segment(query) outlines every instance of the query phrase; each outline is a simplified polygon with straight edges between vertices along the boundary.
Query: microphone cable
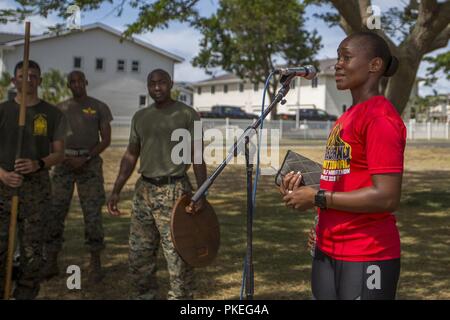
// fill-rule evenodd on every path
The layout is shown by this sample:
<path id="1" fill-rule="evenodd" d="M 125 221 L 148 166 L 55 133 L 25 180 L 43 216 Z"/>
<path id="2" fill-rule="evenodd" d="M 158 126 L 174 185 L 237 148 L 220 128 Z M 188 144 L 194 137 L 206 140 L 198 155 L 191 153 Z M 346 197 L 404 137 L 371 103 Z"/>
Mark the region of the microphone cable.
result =
<path id="1" fill-rule="evenodd" d="M 263 124 L 264 126 L 264 120 L 262 117 L 264 113 L 265 107 L 265 100 L 267 89 L 270 85 L 270 81 L 274 74 L 274 71 L 272 71 L 266 80 L 264 88 L 261 109 L 261 123 L 259 131 L 257 137 L 257 153 L 256 172 L 253 184 L 252 203 L 252 211 L 250 212 L 253 222 L 253 218 L 256 206 L 256 199 L 257 187 L 260 174 L 260 146 L 262 134 Z M 243 295 L 245 283 L 247 276 L 247 255 L 245 255 L 241 287 L 240 294 L 240 300 L 243 300 Z"/>

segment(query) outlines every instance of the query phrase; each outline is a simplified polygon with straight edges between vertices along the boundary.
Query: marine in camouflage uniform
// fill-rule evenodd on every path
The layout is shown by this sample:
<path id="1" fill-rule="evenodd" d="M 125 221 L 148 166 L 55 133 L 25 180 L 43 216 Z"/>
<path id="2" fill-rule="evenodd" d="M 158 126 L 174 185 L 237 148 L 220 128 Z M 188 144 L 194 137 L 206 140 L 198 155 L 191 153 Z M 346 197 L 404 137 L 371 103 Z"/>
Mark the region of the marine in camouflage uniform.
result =
<path id="1" fill-rule="evenodd" d="M 13 100 L 0 104 L 0 291 L 3 298 L 11 208 L 11 203 L 15 188 L 19 188 L 19 207 L 17 223 L 17 242 L 20 254 L 18 273 L 13 296 L 17 299 L 34 299 L 38 294 L 40 286 L 40 270 L 42 265 L 43 233 L 47 213 L 50 205 L 50 185 L 49 174 L 47 169 L 63 160 L 64 140 L 67 125 L 64 116 L 56 107 L 38 99 L 37 93 L 38 87 L 41 81 L 39 65 L 30 59 L 29 66 L 26 117 L 21 158 L 15 162 L 15 157 L 18 134 L 19 103 L 21 98 L 22 76 L 22 62 L 18 63 L 14 71 L 15 77 L 13 81 L 18 91 L 18 96 Z"/>
<path id="2" fill-rule="evenodd" d="M 146 81 L 150 96 L 154 99 L 155 103 L 137 112 L 132 119 L 130 139 L 127 150 L 122 159 L 120 171 L 108 203 L 108 210 L 113 215 L 121 215 L 117 207 L 120 192 L 133 171 L 139 157 L 140 165 L 139 172 L 141 176 L 136 183 L 133 202 L 129 242 L 129 268 L 132 299 L 158 299 L 158 286 L 156 277 L 158 248 L 161 244 L 168 268 L 170 279 L 169 299 L 193 299 L 194 292 L 193 268 L 187 265 L 175 250 L 171 237 L 170 226 L 171 215 L 174 204 L 182 194 L 191 192 L 192 188 L 186 173 L 191 163 L 174 163 L 171 156 L 171 152 L 178 142 L 171 139 L 172 133 L 178 129 L 184 129 L 194 137 L 194 122 L 200 120 L 198 114 L 190 107 L 180 102 L 175 101 L 170 98 L 170 90 L 173 86 L 170 76 L 165 70 L 158 69 L 151 71 Z M 202 163 L 193 165 L 198 186 L 206 180 L 206 166 L 202 159 Z M 201 198 L 198 205 L 203 206 L 205 199 Z M 195 149 L 192 145 L 191 151 Z"/>
<path id="3" fill-rule="evenodd" d="M 24 177 L 23 183 L 20 188 L 19 197 L 19 212 L 17 221 L 18 231 L 17 243 L 19 244 L 19 266 L 14 297 L 17 299 L 32 299 L 36 297 L 39 291 L 40 269 L 42 265 L 42 257 L 43 243 L 42 238 L 44 226 L 44 214 L 48 212 L 49 207 L 50 185 L 48 171 L 46 170 L 35 174 Z M 10 220 L 11 206 L 11 199 L 15 190 L 0 182 L 0 293 L 4 291 L 6 263 L 6 258 L 8 246 L 8 236 Z"/>
<path id="4" fill-rule="evenodd" d="M 85 229 L 85 242 L 91 251 L 97 252 L 104 249 L 104 234 L 101 215 L 102 207 L 105 203 L 105 198 L 104 181 L 102 169 L 103 159 L 98 156 L 89 160 L 81 168 L 74 170 L 65 165 L 56 166 L 51 172 L 52 190 L 52 217 L 48 223 L 46 246 L 46 250 L 50 252 L 54 251 L 59 252 L 62 248 L 65 222 L 73 195 L 75 183 L 76 184 L 82 210 L 84 215 Z"/>
<path id="5" fill-rule="evenodd" d="M 186 177 L 171 184 L 158 186 L 141 178 L 137 181 L 133 203 L 129 243 L 130 276 L 132 285 L 133 295 L 141 299 L 156 299 L 158 290 L 156 275 L 156 260 L 160 242 L 167 262 L 171 286 L 168 295 L 168 299 L 192 299 L 194 290 L 193 269 L 184 262 L 175 250 L 171 237 L 170 225 L 171 213 L 176 200 L 182 195 L 192 191 L 189 181 Z"/>
<path id="6" fill-rule="evenodd" d="M 47 261 L 43 269 L 42 276 L 48 279 L 60 273 L 57 261 L 58 255 L 62 248 L 65 223 L 66 218 L 69 211 L 75 184 L 76 184 L 82 210 L 84 215 L 85 231 L 85 241 L 91 253 L 91 259 L 89 273 L 89 280 L 96 282 L 100 281 L 103 276 L 101 268 L 100 254 L 104 247 L 104 234 L 102 220 L 102 207 L 105 203 L 105 196 L 103 172 L 102 165 L 103 161 L 99 154 L 109 146 L 111 137 L 111 130 L 110 123 L 113 119 L 109 107 L 97 99 L 87 96 L 86 88 L 87 82 L 84 74 L 80 71 L 72 71 L 68 76 L 68 85 L 74 97 L 57 105 L 65 115 L 69 123 L 70 132 L 66 140 L 66 158 L 63 164 L 57 166 L 51 171 L 52 191 L 52 207 L 46 230 L 46 243 L 45 248 Z"/>

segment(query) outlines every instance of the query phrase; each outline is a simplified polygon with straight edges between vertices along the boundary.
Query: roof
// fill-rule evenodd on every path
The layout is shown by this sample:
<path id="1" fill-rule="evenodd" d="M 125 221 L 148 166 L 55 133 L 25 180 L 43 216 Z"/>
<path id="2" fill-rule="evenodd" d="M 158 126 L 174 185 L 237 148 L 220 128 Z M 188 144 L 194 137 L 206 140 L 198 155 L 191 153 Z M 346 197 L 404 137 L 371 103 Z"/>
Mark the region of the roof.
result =
<path id="1" fill-rule="evenodd" d="M 325 59 L 319 60 L 319 69 L 321 74 L 333 75 L 334 77 L 335 68 L 334 68 L 337 61 L 337 58 L 329 58 Z"/>
<path id="2" fill-rule="evenodd" d="M 57 37 L 69 35 L 75 32 L 80 32 L 92 30 L 96 29 L 100 29 L 112 34 L 118 37 L 122 37 L 122 33 L 118 30 L 102 23 L 95 23 L 82 26 L 80 30 L 67 30 L 54 34 L 55 33 L 31 37 L 30 42 L 35 42 Z M 139 39 L 135 37 L 125 39 L 137 44 L 147 49 L 154 51 L 171 59 L 177 62 L 182 62 L 185 60 L 179 56 L 157 47 L 149 43 Z M 24 43 L 23 35 L 19 35 L 20 40 L 13 39 L 8 42 L 3 43 L 9 46 L 13 46 L 20 45 Z"/>
<path id="3" fill-rule="evenodd" d="M 241 80 L 237 75 L 231 73 L 227 73 L 222 75 L 216 76 L 212 76 L 214 77 L 198 82 L 193 84 L 194 86 L 198 85 L 207 84 L 217 84 L 242 82 L 242 78 Z"/>
<path id="4" fill-rule="evenodd" d="M 241 82 L 244 81 L 234 74 L 230 73 L 226 73 L 221 75 L 210 78 L 193 84 L 193 86 L 197 86 L 205 84 L 211 85 L 216 84 L 221 84 Z M 337 58 L 328 58 L 326 59 L 318 60 L 319 64 L 319 74 L 326 75 L 334 75 L 334 67 L 336 63 Z M 285 65 L 281 67 L 286 67 Z"/>
<path id="5" fill-rule="evenodd" d="M 4 44 L 5 43 L 20 39 L 24 38 L 23 37 L 23 35 L 19 34 L 3 32 L 0 32 L 0 45 Z"/>
<path id="6" fill-rule="evenodd" d="M 193 91 L 193 88 L 191 83 L 189 82 L 182 81 L 180 82 L 175 82 L 174 84 L 174 88 L 179 89 L 183 89 L 187 91 Z"/>

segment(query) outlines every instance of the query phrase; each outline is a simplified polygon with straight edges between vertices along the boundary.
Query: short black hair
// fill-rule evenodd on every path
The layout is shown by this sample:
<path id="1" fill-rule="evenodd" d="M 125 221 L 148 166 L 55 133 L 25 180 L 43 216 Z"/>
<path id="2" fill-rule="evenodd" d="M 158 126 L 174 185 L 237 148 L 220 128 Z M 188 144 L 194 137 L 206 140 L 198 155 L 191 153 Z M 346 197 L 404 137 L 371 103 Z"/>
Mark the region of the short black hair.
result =
<path id="1" fill-rule="evenodd" d="M 32 60 L 29 60 L 28 65 L 29 68 L 37 69 L 39 73 L 39 75 L 41 74 L 41 70 L 39 64 L 36 62 Z M 14 69 L 14 77 L 16 76 L 17 70 L 22 68 L 24 63 L 23 61 L 19 61 L 16 65 Z"/>
<path id="2" fill-rule="evenodd" d="M 368 47 L 368 51 L 371 56 L 370 58 L 380 57 L 383 61 L 385 68 L 383 76 L 389 77 L 395 74 L 398 68 L 398 61 L 397 57 L 393 56 L 390 51 L 389 47 L 386 41 L 379 35 L 373 32 L 362 31 L 353 33 L 348 37 L 349 39 L 354 38 L 363 38 L 363 39 Z"/>
<path id="3" fill-rule="evenodd" d="M 148 74 L 147 81 L 149 81 L 152 75 L 156 73 L 160 73 L 159 74 L 164 76 L 168 78 L 170 82 L 171 80 L 172 82 L 172 79 L 170 75 L 166 70 L 160 69 L 155 69 L 153 70 Z"/>
<path id="4" fill-rule="evenodd" d="M 83 72 L 79 70 L 74 70 L 70 72 L 67 76 L 67 82 L 69 83 L 71 80 L 72 75 L 77 74 L 78 74 L 82 76 L 84 80 L 86 80 L 86 76 L 85 76 L 84 72 Z"/>

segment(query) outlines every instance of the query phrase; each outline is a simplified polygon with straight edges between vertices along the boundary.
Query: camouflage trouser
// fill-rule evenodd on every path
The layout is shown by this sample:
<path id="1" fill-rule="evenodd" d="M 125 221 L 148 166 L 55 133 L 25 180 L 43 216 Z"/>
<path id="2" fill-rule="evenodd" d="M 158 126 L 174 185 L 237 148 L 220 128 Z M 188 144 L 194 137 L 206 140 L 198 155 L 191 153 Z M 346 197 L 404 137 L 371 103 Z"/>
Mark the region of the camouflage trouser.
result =
<path id="1" fill-rule="evenodd" d="M 105 193 L 102 166 L 103 160 L 99 157 L 94 157 L 83 166 L 75 171 L 71 170 L 66 165 L 59 165 L 54 167 L 51 173 L 52 193 L 52 206 L 46 228 L 46 237 L 45 250 L 51 252 L 59 252 L 62 248 L 64 230 L 66 217 L 69 211 L 74 189 L 74 185 L 76 184 L 82 210 L 84 215 L 85 231 L 85 242 L 92 252 L 96 252 L 104 249 L 104 235 L 102 221 L 102 207 L 105 203 Z"/>
<path id="2" fill-rule="evenodd" d="M 133 202 L 129 244 L 130 248 L 129 257 L 131 284 L 133 292 L 131 298 L 144 299 L 156 299 L 158 288 L 156 279 L 157 261 L 157 254 L 160 240 L 167 264 L 170 278 L 170 289 L 168 293 L 168 299 L 193 299 L 193 269 L 184 262 L 175 250 L 171 238 L 170 226 L 171 212 L 175 202 L 181 195 L 192 190 L 188 177 L 171 184 L 160 186 L 156 186 L 140 178 L 137 182 Z"/>
<path id="3" fill-rule="evenodd" d="M 19 244 L 20 256 L 20 263 L 19 274 L 13 296 L 17 299 L 34 299 L 39 292 L 40 270 L 42 263 L 43 232 L 44 222 L 44 216 L 47 212 L 49 207 L 50 183 L 47 171 L 42 171 L 29 176 L 24 177 L 23 183 L 19 192 L 19 210 L 17 224 L 18 238 L 15 242 Z M 11 202 L 13 190 L 0 182 L 0 291 L 3 297 L 5 277 L 7 251 L 11 206 Z"/>

